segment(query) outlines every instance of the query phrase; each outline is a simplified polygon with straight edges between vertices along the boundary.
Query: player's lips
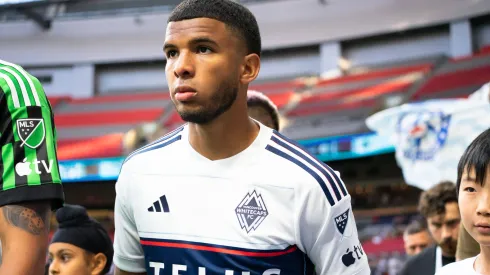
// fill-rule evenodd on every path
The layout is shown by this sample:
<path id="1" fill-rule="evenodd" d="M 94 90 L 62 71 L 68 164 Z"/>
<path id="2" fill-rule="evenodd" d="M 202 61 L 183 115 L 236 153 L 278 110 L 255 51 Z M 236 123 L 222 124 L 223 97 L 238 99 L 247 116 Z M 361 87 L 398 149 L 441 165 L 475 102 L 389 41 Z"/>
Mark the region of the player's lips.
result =
<path id="1" fill-rule="evenodd" d="M 489 235 L 490 235 L 490 223 L 484 222 L 479 222 L 475 224 L 475 227 L 480 234 Z"/>
<path id="2" fill-rule="evenodd" d="M 182 102 L 187 101 L 191 99 L 197 94 L 197 91 L 193 88 L 189 86 L 185 86 L 183 85 L 181 86 L 177 86 L 174 91 L 175 97 L 175 99 Z"/>

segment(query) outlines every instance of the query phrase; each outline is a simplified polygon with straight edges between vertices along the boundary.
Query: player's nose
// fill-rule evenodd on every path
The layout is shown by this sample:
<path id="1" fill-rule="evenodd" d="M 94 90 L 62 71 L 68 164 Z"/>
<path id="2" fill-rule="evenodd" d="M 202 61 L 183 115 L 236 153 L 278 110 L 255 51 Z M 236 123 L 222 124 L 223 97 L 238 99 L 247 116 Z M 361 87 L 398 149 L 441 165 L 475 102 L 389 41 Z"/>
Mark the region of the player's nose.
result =
<path id="1" fill-rule="evenodd" d="M 486 217 L 490 217 L 490 200 L 489 202 L 490 196 L 490 191 L 488 191 L 486 187 L 481 189 L 480 194 L 477 199 L 477 205 L 476 209 L 477 215 Z"/>
<path id="2" fill-rule="evenodd" d="M 195 74 L 195 69 L 193 55 L 191 52 L 187 51 L 181 51 L 181 52 L 174 62 L 174 73 L 175 77 L 180 78 L 192 78 Z"/>
<path id="3" fill-rule="evenodd" d="M 53 261 L 49 266 L 49 275 L 56 275 L 60 274 L 59 269 L 59 267 L 57 263 L 55 262 L 57 261 Z"/>

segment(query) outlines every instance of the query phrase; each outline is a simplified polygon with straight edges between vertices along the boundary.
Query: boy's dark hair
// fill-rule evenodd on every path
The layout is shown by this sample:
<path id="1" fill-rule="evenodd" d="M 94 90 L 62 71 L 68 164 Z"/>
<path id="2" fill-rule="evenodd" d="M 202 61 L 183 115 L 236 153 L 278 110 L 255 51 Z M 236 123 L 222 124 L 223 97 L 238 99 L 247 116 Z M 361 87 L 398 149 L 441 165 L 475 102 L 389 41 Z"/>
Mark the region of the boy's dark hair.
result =
<path id="1" fill-rule="evenodd" d="M 421 220 L 413 220 L 407 227 L 404 232 L 404 235 L 411 235 L 419 233 L 427 230 L 427 225 L 425 221 Z"/>
<path id="2" fill-rule="evenodd" d="M 261 39 L 258 24 L 255 17 L 247 8 L 242 5 L 229 0 L 183 0 L 172 12 L 167 23 L 199 18 L 209 18 L 217 20 L 224 23 L 238 35 L 238 38 L 243 40 L 247 49 L 247 54 L 255 53 L 260 56 L 261 52 Z"/>
<path id="3" fill-rule="evenodd" d="M 445 213 L 445 204 L 453 202 L 458 202 L 457 197 L 456 188 L 455 184 L 449 181 L 444 181 L 440 183 L 422 193 L 420 197 L 418 208 L 420 214 L 426 218 L 437 215 Z"/>
<path id="4" fill-rule="evenodd" d="M 260 92 L 252 90 L 247 91 L 247 104 L 248 108 L 257 106 L 263 108 L 267 111 L 271 118 L 274 125 L 274 129 L 279 132 L 280 128 L 279 123 L 279 118 L 277 106 L 264 94 Z"/>
<path id="5" fill-rule="evenodd" d="M 462 178 L 462 176 L 466 168 L 466 173 L 469 174 L 470 170 L 474 169 L 475 173 L 475 177 L 476 183 L 483 184 L 487 175 L 487 170 L 490 164 L 490 128 L 489 128 L 474 139 L 466 149 L 459 161 L 457 171 L 457 192 L 459 195 L 459 190 Z"/>

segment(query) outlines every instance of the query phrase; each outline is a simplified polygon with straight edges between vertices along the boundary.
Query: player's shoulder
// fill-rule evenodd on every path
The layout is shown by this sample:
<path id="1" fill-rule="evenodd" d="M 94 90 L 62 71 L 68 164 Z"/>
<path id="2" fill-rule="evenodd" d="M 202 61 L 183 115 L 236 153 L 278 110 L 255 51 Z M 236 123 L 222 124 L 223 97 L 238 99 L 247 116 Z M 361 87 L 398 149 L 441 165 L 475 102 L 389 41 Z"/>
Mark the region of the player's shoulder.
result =
<path id="1" fill-rule="evenodd" d="M 281 175 L 285 180 L 289 179 L 296 182 L 296 187 L 303 190 L 312 190 L 320 193 L 324 193 L 332 206 L 337 202 L 341 200 L 348 195 L 346 188 L 338 172 L 333 169 L 313 155 L 305 148 L 295 141 L 287 137 L 276 131 L 273 131 L 269 142 L 266 149 L 274 159 L 270 162 L 274 164 L 273 168 L 277 174 Z"/>
<path id="2" fill-rule="evenodd" d="M 17 108 L 27 106 L 39 106 L 43 107 L 48 105 L 45 92 L 39 80 L 19 65 L 6 61 L 0 59 L 0 80 L 6 85 L 2 85 L 2 90 L 4 94 L 12 99 L 12 106 L 10 107 Z"/>
<path id="3" fill-rule="evenodd" d="M 15 79 L 18 77 L 25 78 L 36 78 L 32 75 L 20 65 L 13 63 L 0 59 L 0 70 L 1 76 L 2 78 Z"/>
<path id="4" fill-rule="evenodd" d="M 474 256 L 476 257 L 469 258 L 446 265 L 439 270 L 436 274 L 437 275 L 451 275 L 470 274 L 477 274 L 474 270 L 474 263 L 476 259 L 479 256 Z"/>
<path id="5" fill-rule="evenodd" d="M 180 149 L 178 145 L 182 139 L 182 135 L 184 128 L 185 130 L 186 125 L 183 125 L 160 138 L 134 151 L 127 156 L 123 164 L 123 168 L 128 167 L 135 167 L 139 170 L 143 169 L 148 164 L 152 163 L 157 162 L 163 166 L 168 162 L 175 161 L 175 158 L 179 156 L 178 152 L 173 152 Z"/>

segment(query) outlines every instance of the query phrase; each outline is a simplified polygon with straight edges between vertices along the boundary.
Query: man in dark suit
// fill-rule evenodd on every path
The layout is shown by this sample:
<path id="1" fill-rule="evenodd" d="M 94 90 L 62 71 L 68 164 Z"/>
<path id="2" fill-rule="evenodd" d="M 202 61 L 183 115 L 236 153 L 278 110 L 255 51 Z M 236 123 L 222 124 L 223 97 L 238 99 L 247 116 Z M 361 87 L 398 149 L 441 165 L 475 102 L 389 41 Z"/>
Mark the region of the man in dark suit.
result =
<path id="1" fill-rule="evenodd" d="M 409 259 L 399 274 L 400 275 L 434 275 L 438 269 L 447 264 L 454 262 L 458 237 L 460 221 L 460 215 L 457 201 L 456 188 L 455 184 L 448 182 L 443 182 L 422 193 L 418 207 L 420 212 L 426 219 L 429 231 L 436 244 L 426 249 L 419 254 Z"/>

